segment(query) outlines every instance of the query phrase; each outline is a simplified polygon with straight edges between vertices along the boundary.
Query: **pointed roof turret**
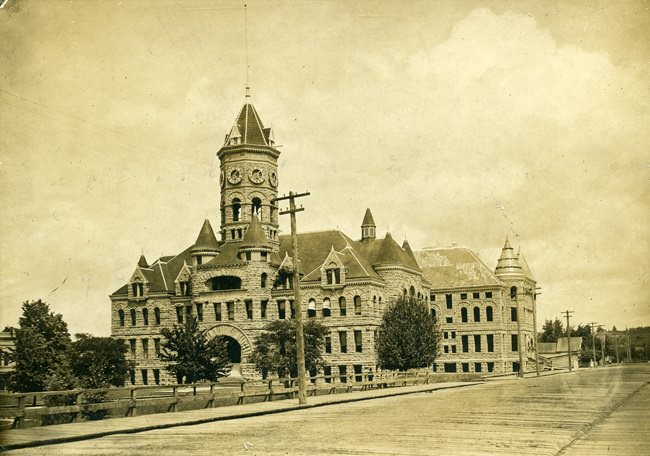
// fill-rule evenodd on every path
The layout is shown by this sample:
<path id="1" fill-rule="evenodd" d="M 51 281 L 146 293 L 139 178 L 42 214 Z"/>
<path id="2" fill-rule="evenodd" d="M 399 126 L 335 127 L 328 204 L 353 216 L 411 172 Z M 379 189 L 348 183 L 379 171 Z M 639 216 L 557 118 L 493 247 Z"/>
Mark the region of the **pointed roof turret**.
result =
<path id="1" fill-rule="evenodd" d="M 192 252 L 219 252 L 219 246 L 213 230 L 210 223 L 208 219 L 205 219 L 199 234 L 195 243 L 192 248 Z"/>
<path id="2" fill-rule="evenodd" d="M 505 243 L 500 257 L 498 260 L 497 265 L 494 273 L 499 277 L 506 275 L 522 275 L 523 271 L 521 266 L 518 261 L 513 249 L 509 242 L 508 237 L 506 237 Z"/>
<path id="3" fill-rule="evenodd" d="M 517 255 L 517 259 L 522 269 L 524 276 L 529 279 L 534 280 L 534 278 L 529 266 L 522 252 L 520 247 L 518 247 Z"/>
<path id="4" fill-rule="evenodd" d="M 241 249 L 248 248 L 270 248 L 269 242 L 267 237 L 256 214 L 253 214 L 252 219 L 247 229 L 241 244 Z"/>
<path id="5" fill-rule="evenodd" d="M 367 208 L 364 217 L 362 224 L 362 228 L 364 226 L 371 226 L 376 227 L 376 225 L 370 209 L 371 208 Z"/>
<path id="6" fill-rule="evenodd" d="M 138 267 L 143 268 L 148 268 L 149 266 L 145 257 L 144 254 L 141 254 L 140 258 L 137 264 L 138 264 Z"/>
<path id="7" fill-rule="evenodd" d="M 381 246 L 374 262 L 377 265 L 396 265 L 408 267 L 418 271 L 420 270 L 415 259 L 408 254 L 405 250 L 401 248 L 393 238 L 389 232 L 387 232 L 385 238 L 382 242 Z"/>
<path id="8" fill-rule="evenodd" d="M 253 145 L 272 146 L 272 133 L 270 128 L 264 128 L 263 124 L 253 105 L 247 101 L 242 108 L 229 134 L 227 135 L 224 146 L 236 145 L 240 144 L 249 145 Z"/>
<path id="9" fill-rule="evenodd" d="M 370 239 L 376 239 L 376 227 L 374 219 L 371 212 L 369 208 L 367 208 L 362 223 L 361 227 L 362 235 L 361 237 L 362 241 Z"/>
<path id="10" fill-rule="evenodd" d="M 403 241 L 402 248 L 413 260 L 417 262 L 417 261 L 408 241 L 406 239 Z"/>

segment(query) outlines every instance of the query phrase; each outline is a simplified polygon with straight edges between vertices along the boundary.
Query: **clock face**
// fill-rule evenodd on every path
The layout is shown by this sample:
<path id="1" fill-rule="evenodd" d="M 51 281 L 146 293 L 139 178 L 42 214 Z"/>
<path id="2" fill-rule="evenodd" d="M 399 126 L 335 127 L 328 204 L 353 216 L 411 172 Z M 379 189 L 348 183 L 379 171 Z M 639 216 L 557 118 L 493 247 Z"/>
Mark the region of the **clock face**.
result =
<path id="1" fill-rule="evenodd" d="M 276 187 L 278 183 L 277 175 L 275 171 L 271 171 L 269 174 L 269 181 L 271 185 L 271 186 Z"/>
<path id="2" fill-rule="evenodd" d="M 249 172 L 249 177 L 250 181 L 256 184 L 261 184 L 264 180 L 264 175 L 262 170 L 258 168 L 255 168 Z"/>
<path id="3" fill-rule="evenodd" d="M 232 184 L 236 184 L 240 183 L 242 179 L 241 170 L 239 167 L 235 167 L 229 171 L 228 177 L 228 181 Z"/>

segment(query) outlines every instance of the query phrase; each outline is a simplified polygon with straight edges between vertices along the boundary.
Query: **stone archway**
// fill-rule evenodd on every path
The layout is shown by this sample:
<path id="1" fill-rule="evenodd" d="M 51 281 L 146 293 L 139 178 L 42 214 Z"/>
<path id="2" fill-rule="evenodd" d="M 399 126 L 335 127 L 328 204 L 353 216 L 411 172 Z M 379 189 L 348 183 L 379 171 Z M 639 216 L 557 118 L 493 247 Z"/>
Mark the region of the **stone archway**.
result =
<path id="1" fill-rule="evenodd" d="M 233 339 L 238 343 L 240 347 L 241 363 L 246 363 L 252 351 L 252 344 L 249 338 L 241 329 L 234 325 L 230 324 L 221 324 L 213 327 L 206 332 L 207 337 L 212 338 L 219 336 L 224 336 L 227 338 Z"/>

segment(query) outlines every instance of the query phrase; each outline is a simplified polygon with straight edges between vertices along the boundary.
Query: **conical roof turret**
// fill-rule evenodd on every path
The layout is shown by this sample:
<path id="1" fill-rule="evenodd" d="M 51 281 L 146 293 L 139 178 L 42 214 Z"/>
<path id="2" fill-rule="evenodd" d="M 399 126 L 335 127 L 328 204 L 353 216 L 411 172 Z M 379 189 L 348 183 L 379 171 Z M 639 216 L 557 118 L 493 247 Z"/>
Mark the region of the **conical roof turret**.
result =
<path id="1" fill-rule="evenodd" d="M 371 226 L 376 227 L 374 219 L 371 212 L 370 208 L 367 208 L 362 223 L 362 227 L 367 226 Z"/>
<path id="2" fill-rule="evenodd" d="M 271 128 L 265 128 L 254 106 L 248 100 L 243 106 L 233 126 L 230 131 L 226 136 L 224 146 L 244 145 L 274 146 L 273 135 Z"/>
<path id="3" fill-rule="evenodd" d="M 525 277 L 534 280 L 534 278 L 529 266 L 522 252 L 521 253 L 521 249 L 519 246 L 517 253 L 517 259 L 519 263 L 522 268 L 522 271 Z"/>
<path id="4" fill-rule="evenodd" d="M 412 258 L 411 259 L 417 263 L 417 261 L 413 252 L 408 241 L 406 239 L 403 241 L 402 248 L 408 255 Z"/>
<path id="5" fill-rule="evenodd" d="M 361 237 L 362 241 L 365 241 L 376 238 L 376 227 L 374 219 L 371 212 L 369 208 L 367 208 L 362 222 L 361 229 L 362 235 Z"/>
<path id="6" fill-rule="evenodd" d="M 513 275 L 523 275 L 523 270 L 512 247 L 509 242 L 507 236 L 505 242 L 500 258 L 498 260 L 497 265 L 495 270 L 495 274 L 497 277 Z"/>
<path id="7" fill-rule="evenodd" d="M 240 247 L 242 249 L 248 249 L 252 248 L 256 249 L 260 248 L 265 249 L 270 249 L 270 244 L 266 235 L 256 214 L 253 214 L 252 219 L 246 231 Z"/>
<path id="8" fill-rule="evenodd" d="M 145 257 L 142 253 L 138 262 L 138 267 L 143 268 L 148 268 L 149 266 Z"/>
<path id="9" fill-rule="evenodd" d="M 210 223 L 208 219 L 206 219 L 203 224 L 194 246 L 192 248 L 193 253 L 197 252 L 216 253 L 220 251 L 218 243 L 213 230 Z"/>

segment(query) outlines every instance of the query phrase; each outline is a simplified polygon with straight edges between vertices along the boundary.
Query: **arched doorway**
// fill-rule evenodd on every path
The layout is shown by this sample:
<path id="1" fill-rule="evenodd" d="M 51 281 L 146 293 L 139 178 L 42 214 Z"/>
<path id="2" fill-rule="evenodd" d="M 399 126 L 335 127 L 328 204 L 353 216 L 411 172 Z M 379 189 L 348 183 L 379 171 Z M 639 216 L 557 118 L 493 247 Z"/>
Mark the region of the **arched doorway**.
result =
<path id="1" fill-rule="evenodd" d="M 227 345 L 228 357 L 230 362 L 234 364 L 241 363 L 241 345 L 237 340 L 232 337 L 228 336 L 221 336 L 225 341 Z"/>

